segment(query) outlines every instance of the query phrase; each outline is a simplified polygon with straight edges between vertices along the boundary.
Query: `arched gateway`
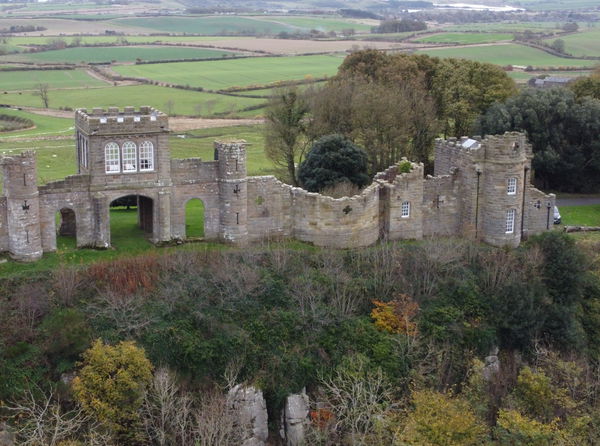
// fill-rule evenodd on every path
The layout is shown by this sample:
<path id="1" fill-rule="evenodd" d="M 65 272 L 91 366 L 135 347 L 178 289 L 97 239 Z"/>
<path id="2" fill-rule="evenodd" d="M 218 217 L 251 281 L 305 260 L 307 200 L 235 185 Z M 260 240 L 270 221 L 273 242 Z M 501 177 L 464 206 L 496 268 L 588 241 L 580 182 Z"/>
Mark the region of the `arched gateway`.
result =
<path id="1" fill-rule="evenodd" d="M 0 159 L 5 178 L 4 196 L 0 196 L 0 251 L 9 251 L 13 258 L 24 261 L 38 260 L 44 252 L 56 250 L 57 230 L 76 235 L 77 247 L 107 248 L 111 245 L 110 204 L 125 197 L 137 210 L 138 224 L 151 242 L 157 243 L 186 238 L 186 209 L 189 202 L 201 201 L 204 221 L 202 238 L 240 245 L 253 241 L 281 238 L 294 238 L 321 246 L 344 248 L 370 245 L 378 240 L 417 239 L 428 236 L 460 235 L 479 239 L 497 245 L 518 245 L 523 237 L 548 229 L 555 196 L 544 194 L 530 185 L 531 148 L 522 134 L 512 133 L 475 140 L 469 139 L 438 141 L 436 145 L 436 177 L 423 177 L 423 165 L 412 163 L 409 173 L 395 165 L 376 175 L 373 183 L 356 196 L 334 199 L 281 183 L 272 176 L 247 177 L 245 141 L 215 142 L 215 160 L 171 159 L 168 144 L 169 127 L 167 115 L 149 107 L 127 107 L 121 112 L 118 108 L 79 110 L 75 113 L 78 174 L 38 187 L 36 181 L 36 161 L 33 151 Z M 58 229 L 56 212 L 62 213 Z"/>

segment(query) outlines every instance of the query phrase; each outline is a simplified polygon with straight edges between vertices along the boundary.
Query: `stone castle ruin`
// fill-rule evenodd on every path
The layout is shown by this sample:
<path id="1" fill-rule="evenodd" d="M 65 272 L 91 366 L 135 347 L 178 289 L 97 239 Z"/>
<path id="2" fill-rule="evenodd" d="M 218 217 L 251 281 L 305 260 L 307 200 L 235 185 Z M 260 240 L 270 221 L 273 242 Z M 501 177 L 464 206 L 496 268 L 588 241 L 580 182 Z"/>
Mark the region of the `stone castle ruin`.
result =
<path id="1" fill-rule="evenodd" d="M 138 222 L 153 244 L 186 238 L 185 207 L 190 199 L 200 199 L 204 205 L 204 238 L 242 246 L 255 241 L 292 238 L 322 246 L 345 248 L 368 246 L 380 240 L 418 239 L 439 236 L 464 236 L 499 246 L 517 246 L 523 238 L 550 229 L 555 197 L 537 190 L 530 184 L 532 151 L 523 134 L 513 133 L 481 139 L 437 140 L 435 154 L 435 176 L 425 177 L 422 164 L 410 163 L 410 167 L 395 165 L 376 175 L 373 183 L 356 196 L 336 199 L 284 184 L 271 176 L 247 177 L 245 141 L 216 142 L 214 160 L 188 159 L 171 159 L 168 144 L 169 127 L 167 115 L 149 107 L 127 107 L 122 111 L 116 108 L 77 111 L 75 116 L 78 174 L 41 186 L 37 186 L 36 157 L 31 151 L 0 159 L 4 175 L 4 195 L 0 197 L 0 251 L 8 251 L 15 260 L 35 261 L 45 252 L 56 251 L 56 234 L 75 235 L 78 247 L 106 248 L 111 246 L 109 206 L 115 199 L 137 196 Z M 61 214 L 60 225 L 56 221 L 57 211 Z"/>

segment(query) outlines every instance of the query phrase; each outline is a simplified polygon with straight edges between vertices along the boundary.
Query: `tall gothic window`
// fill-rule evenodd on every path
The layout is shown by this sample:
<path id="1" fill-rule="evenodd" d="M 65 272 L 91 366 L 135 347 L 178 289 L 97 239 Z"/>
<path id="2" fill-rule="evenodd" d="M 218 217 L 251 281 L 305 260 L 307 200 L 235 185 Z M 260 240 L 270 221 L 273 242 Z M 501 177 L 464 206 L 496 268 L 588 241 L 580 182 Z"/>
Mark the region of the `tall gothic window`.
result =
<path id="1" fill-rule="evenodd" d="M 139 159 L 139 165 L 140 171 L 150 171 L 154 170 L 154 155 L 153 146 L 152 142 L 148 141 L 144 141 L 144 142 L 140 144 Z"/>
<path id="2" fill-rule="evenodd" d="M 120 152 L 118 144 L 111 142 L 105 145 L 105 169 L 106 173 L 116 173 L 120 172 Z"/>
<path id="3" fill-rule="evenodd" d="M 136 144 L 130 141 L 123 143 L 122 150 L 122 156 L 123 172 L 135 172 L 137 169 L 137 151 Z"/>

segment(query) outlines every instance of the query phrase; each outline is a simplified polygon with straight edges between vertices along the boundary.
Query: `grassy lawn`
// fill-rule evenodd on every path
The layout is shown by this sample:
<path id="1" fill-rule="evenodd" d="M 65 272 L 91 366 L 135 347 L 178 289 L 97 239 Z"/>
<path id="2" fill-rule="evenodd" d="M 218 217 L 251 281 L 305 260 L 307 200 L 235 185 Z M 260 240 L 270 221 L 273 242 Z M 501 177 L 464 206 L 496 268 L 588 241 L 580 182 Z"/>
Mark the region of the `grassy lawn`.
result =
<path id="1" fill-rule="evenodd" d="M 506 22 L 477 23 L 454 25 L 446 25 L 442 28 L 447 31 L 471 31 L 494 32 L 521 32 L 527 30 L 543 32 L 558 30 L 561 28 L 557 27 L 557 22 L 534 22 L 514 22 L 510 23 Z"/>
<path id="2" fill-rule="evenodd" d="M 565 43 L 565 51 L 575 56 L 600 56 L 600 30 L 589 30 L 591 31 L 582 32 L 570 35 L 560 37 Z M 546 41 L 549 43 L 556 39 L 550 39 Z"/>
<path id="3" fill-rule="evenodd" d="M 126 76 L 142 77 L 165 82 L 185 85 L 200 86 L 206 89 L 215 90 L 237 86 L 266 85 L 283 80 L 291 80 L 302 79 L 308 76 L 317 77 L 334 75 L 343 60 L 342 56 L 318 55 L 316 56 L 260 57 L 232 60 L 197 62 L 191 62 L 121 66 L 115 67 L 115 71 Z"/>
<path id="4" fill-rule="evenodd" d="M 266 99 L 245 98 L 171 88 L 147 85 L 78 89 L 62 90 L 49 90 L 49 106 L 56 109 L 61 107 L 80 108 L 86 108 L 115 106 L 122 107 L 134 104 L 141 104 L 150 105 L 167 112 L 170 104 L 172 114 L 211 116 L 224 113 L 235 115 L 241 109 L 266 103 Z M 41 99 L 33 92 L 24 92 L 20 94 L 15 92 L 2 95 L 0 99 L 3 103 L 8 103 L 12 105 L 42 107 Z M 256 110 L 248 115 L 253 116 L 262 113 Z"/>
<path id="5" fill-rule="evenodd" d="M 155 31 L 175 33 L 191 33 L 204 35 L 263 34 L 276 34 L 283 31 L 294 31 L 296 28 L 290 25 L 279 23 L 261 18 L 257 18 L 234 16 L 202 16 L 190 17 L 162 16 L 160 17 L 152 17 L 117 19 L 106 22 L 107 26 L 114 24 L 144 28 Z"/>
<path id="6" fill-rule="evenodd" d="M 78 88 L 100 86 L 107 84 L 88 75 L 84 70 L 33 70 L 31 71 L 10 71 L 0 72 L 0 92 L 6 91 L 23 90 L 33 90 L 41 83 L 48 84 L 50 88 Z"/>
<path id="7" fill-rule="evenodd" d="M 249 175 L 272 175 L 276 173 L 276 169 L 272 162 L 267 159 L 264 152 L 264 146 L 263 125 L 256 125 L 254 126 L 241 126 L 196 130 L 188 133 L 194 138 L 189 138 L 183 139 L 175 137 L 170 137 L 171 158 L 180 158 L 197 157 L 207 161 L 214 159 L 214 140 L 239 139 L 245 139 L 249 144 L 247 148 L 247 171 Z"/>
<path id="8" fill-rule="evenodd" d="M 301 17 L 279 16 L 273 16 L 264 19 L 287 24 L 297 27 L 304 30 L 316 29 L 323 32 L 332 31 L 338 32 L 347 29 L 353 29 L 356 31 L 360 31 L 369 32 L 372 26 L 371 25 L 350 20 L 325 18 L 321 17 Z"/>
<path id="9" fill-rule="evenodd" d="M 185 59 L 216 58 L 235 55 L 235 53 L 210 49 L 164 46 L 120 46 L 118 47 L 79 47 L 33 53 L 28 53 L 17 55 L 9 55 L 1 57 L 0 60 L 40 62 L 76 63 L 83 62 L 109 62 L 113 61 L 122 62 L 134 61 L 138 58 L 145 61 Z"/>
<path id="10" fill-rule="evenodd" d="M 531 65 L 535 67 L 565 67 L 569 66 L 586 67 L 592 67 L 598 64 L 599 61 L 593 61 L 578 59 L 569 59 L 557 57 L 533 48 L 515 44 L 479 46 L 457 48 L 428 49 L 417 52 L 428 54 L 432 56 L 452 58 L 461 58 L 492 63 L 500 65 L 515 65 L 526 66 Z"/>
<path id="11" fill-rule="evenodd" d="M 559 209 L 562 219 L 562 224 L 566 225 L 585 226 L 600 226 L 600 205 L 586 205 L 584 206 L 561 206 Z"/>
<path id="12" fill-rule="evenodd" d="M 436 35 L 425 36 L 413 41 L 427 43 L 447 43 L 466 44 L 489 43 L 506 40 L 513 40 L 513 34 L 507 33 L 441 33 Z"/>

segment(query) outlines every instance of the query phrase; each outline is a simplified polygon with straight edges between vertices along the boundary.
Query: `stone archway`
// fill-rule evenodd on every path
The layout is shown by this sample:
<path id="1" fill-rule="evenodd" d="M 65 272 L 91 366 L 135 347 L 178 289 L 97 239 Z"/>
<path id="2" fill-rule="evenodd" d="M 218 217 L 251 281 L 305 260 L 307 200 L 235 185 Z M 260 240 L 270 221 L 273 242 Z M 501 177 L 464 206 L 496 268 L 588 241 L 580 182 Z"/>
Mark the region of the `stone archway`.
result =
<path id="1" fill-rule="evenodd" d="M 55 246 L 62 249 L 67 248 L 72 248 L 77 246 L 77 220 L 75 211 L 69 207 L 63 207 L 54 214 L 56 228 L 55 237 L 56 237 Z"/>
<path id="2" fill-rule="evenodd" d="M 154 234 L 154 200 L 147 196 L 135 194 L 129 194 L 118 197 L 112 200 L 109 204 L 110 235 L 111 245 L 118 247 L 134 247 L 140 238 L 148 240 L 153 238 Z"/>

